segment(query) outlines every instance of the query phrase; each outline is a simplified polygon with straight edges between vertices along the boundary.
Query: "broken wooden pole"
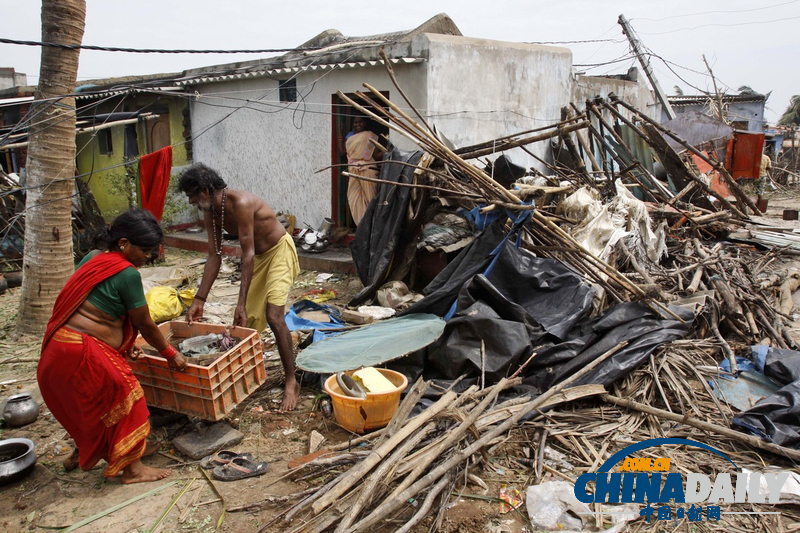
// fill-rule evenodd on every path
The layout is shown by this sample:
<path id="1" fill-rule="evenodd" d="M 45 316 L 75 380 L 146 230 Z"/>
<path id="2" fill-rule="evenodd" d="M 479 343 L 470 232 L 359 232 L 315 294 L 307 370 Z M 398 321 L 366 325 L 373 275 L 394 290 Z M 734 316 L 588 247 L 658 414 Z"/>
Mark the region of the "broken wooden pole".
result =
<path id="1" fill-rule="evenodd" d="M 584 120 L 584 118 L 579 116 L 574 116 L 565 120 L 544 126 L 519 132 L 487 141 L 459 148 L 454 151 L 457 155 L 460 155 L 482 149 L 503 145 L 521 136 L 548 130 L 576 123 Z"/>
<path id="2" fill-rule="evenodd" d="M 574 124 L 567 125 L 560 129 L 556 128 L 551 131 L 527 137 L 506 143 L 499 146 L 493 146 L 482 149 L 475 150 L 471 152 L 458 154 L 463 160 L 472 159 L 512 149 L 513 148 L 530 144 L 558 136 L 563 133 L 568 133 L 588 127 L 588 122 L 582 121 Z"/>
<path id="3" fill-rule="evenodd" d="M 690 144 L 674 133 L 632 106 L 628 104 L 612 93 L 608 95 L 614 103 L 618 103 L 624 107 L 635 113 L 643 120 L 649 123 L 655 128 L 669 136 L 685 148 L 710 165 L 719 172 L 739 201 L 746 205 L 757 215 L 761 215 L 760 211 L 751 200 L 734 181 L 728 172 L 721 163 L 711 158 Z"/>
<path id="4" fill-rule="evenodd" d="M 577 167 L 577 173 L 590 185 L 594 184 L 591 176 L 587 171 L 586 166 L 571 137 L 571 133 L 565 133 L 562 128 L 559 128 L 559 137 L 567 148 L 571 156 Z"/>
<path id="5" fill-rule="evenodd" d="M 593 179 L 587 170 L 583 156 L 581 155 L 572 139 L 571 133 L 564 133 L 561 126 L 559 126 L 561 140 L 567 148 L 576 164 L 578 174 L 585 178 L 588 185 L 593 185 Z M 574 117 L 569 107 L 565 106 L 562 109 L 562 120 L 567 120 Z"/>
<path id="6" fill-rule="evenodd" d="M 698 420 L 688 415 L 681 415 L 608 394 L 599 396 L 608 403 L 620 406 L 654 416 L 660 419 L 666 419 L 693 427 L 707 432 L 714 433 L 763 450 L 769 451 L 775 454 L 789 458 L 795 461 L 800 461 L 800 451 L 788 448 L 767 442 L 760 438 L 742 433 L 725 427 Z"/>
<path id="7" fill-rule="evenodd" d="M 597 161 L 591 148 L 583 137 L 581 132 L 579 131 L 575 133 L 579 143 L 583 150 L 586 154 L 589 159 L 592 166 L 593 171 L 601 173 L 601 178 L 605 177 L 603 173 L 602 168 Z M 570 105 L 575 112 L 575 113 L 579 115 L 575 118 L 580 118 L 580 112 L 575 104 L 571 102 Z"/>

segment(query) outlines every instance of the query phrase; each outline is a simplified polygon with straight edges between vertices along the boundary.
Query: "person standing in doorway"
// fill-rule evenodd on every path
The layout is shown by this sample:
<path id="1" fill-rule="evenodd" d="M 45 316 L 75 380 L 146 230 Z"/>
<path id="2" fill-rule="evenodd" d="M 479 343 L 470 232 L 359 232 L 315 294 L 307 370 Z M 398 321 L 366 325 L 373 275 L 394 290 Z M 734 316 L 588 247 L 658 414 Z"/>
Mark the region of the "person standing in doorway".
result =
<path id="1" fill-rule="evenodd" d="M 208 235 L 208 256 L 199 288 L 187 313 L 187 320 L 190 324 L 202 318 L 204 305 L 220 269 L 222 258 L 222 229 L 238 237 L 242 252 L 241 263 L 241 282 L 238 300 L 234 315 L 234 324 L 262 331 L 269 325 L 275 337 L 285 374 L 285 387 L 280 412 L 294 411 L 299 398 L 300 385 L 296 378 L 291 336 L 284 318 L 289 291 L 299 272 L 298 258 L 293 240 L 278 220 L 274 211 L 264 200 L 247 191 L 230 189 L 217 172 L 203 164 L 197 164 L 182 172 L 178 184 L 179 190 L 187 195 L 191 205 L 198 207 L 203 214 L 205 227 Z"/>
<path id="2" fill-rule="evenodd" d="M 362 176 L 374 179 L 378 177 L 379 172 L 375 161 L 381 159 L 386 151 L 377 144 L 378 136 L 370 130 L 369 122 L 366 117 L 359 115 L 353 119 L 353 131 L 345 137 L 341 130 L 338 138 L 339 150 L 340 155 L 347 157 L 349 174 L 347 198 L 353 220 L 357 226 L 363 217 L 367 207 L 377 193 L 377 182 L 359 179 L 354 176 Z"/>

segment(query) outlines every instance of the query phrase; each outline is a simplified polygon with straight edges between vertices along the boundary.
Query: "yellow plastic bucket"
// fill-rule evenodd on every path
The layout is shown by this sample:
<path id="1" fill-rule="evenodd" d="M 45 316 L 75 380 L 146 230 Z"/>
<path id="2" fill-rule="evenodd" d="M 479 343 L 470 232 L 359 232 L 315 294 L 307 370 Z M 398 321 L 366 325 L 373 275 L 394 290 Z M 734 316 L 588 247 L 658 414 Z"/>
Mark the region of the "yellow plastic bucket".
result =
<path id="1" fill-rule="evenodd" d="M 401 394 L 407 385 L 407 378 L 401 373 L 386 369 L 378 369 L 396 388 L 392 391 L 381 393 L 367 393 L 367 399 L 352 398 L 343 394 L 336 380 L 336 375 L 331 375 L 324 383 L 325 391 L 331 396 L 335 419 L 344 428 L 353 432 L 360 433 L 384 427 L 390 422 L 399 406 Z M 349 371 L 345 374 L 352 375 L 353 371 Z"/>

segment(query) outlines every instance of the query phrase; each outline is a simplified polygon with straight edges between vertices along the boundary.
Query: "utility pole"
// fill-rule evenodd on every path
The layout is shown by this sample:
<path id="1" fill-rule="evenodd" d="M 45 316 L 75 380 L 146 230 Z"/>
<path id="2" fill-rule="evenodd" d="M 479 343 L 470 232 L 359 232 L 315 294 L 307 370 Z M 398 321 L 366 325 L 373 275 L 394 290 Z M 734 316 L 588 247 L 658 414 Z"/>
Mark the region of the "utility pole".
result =
<path id="1" fill-rule="evenodd" d="M 703 53 L 702 58 L 712 80 L 713 85 L 714 89 L 714 99 L 716 103 L 717 109 L 717 114 L 720 121 L 724 123 L 728 124 L 728 121 L 726 121 L 723 110 L 723 102 L 722 95 L 717 88 L 716 81 L 711 68 L 708 63 L 704 54 Z"/>
<path id="2" fill-rule="evenodd" d="M 666 96 L 659 84 L 651 67 L 648 59 L 641 49 L 641 44 L 635 35 L 627 19 L 621 14 L 617 22 L 622 26 L 623 32 L 628 39 L 634 52 L 636 55 L 645 73 L 653 88 L 657 98 L 662 105 L 669 120 L 674 119 L 676 115 L 668 101 Z"/>

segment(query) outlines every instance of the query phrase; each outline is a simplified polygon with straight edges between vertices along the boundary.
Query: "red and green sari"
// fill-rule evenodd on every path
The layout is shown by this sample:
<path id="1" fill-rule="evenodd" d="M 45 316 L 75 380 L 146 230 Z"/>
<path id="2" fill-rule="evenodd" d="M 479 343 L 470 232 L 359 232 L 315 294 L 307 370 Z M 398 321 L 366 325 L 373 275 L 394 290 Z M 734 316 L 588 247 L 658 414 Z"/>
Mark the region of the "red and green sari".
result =
<path id="1" fill-rule="evenodd" d="M 103 458 L 109 463 L 103 475 L 113 477 L 143 455 L 150 430 L 149 415 L 140 385 L 123 355 L 133 344 L 138 333 L 126 316 L 124 320 L 122 345 L 117 349 L 89 335 L 72 330 L 64 325 L 85 300 L 95 285 L 133 265 L 120 252 L 101 254 L 87 262 L 72 275 L 58 297 L 42 343 L 42 351 L 37 370 L 37 378 L 43 398 L 51 412 L 74 439 L 79 452 L 79 463 L 82 470 L 90 470 Z"/>

